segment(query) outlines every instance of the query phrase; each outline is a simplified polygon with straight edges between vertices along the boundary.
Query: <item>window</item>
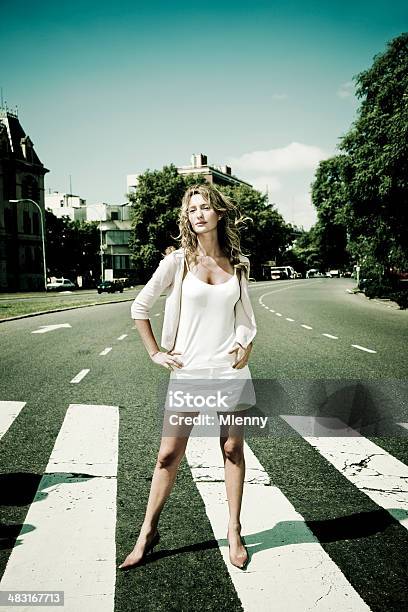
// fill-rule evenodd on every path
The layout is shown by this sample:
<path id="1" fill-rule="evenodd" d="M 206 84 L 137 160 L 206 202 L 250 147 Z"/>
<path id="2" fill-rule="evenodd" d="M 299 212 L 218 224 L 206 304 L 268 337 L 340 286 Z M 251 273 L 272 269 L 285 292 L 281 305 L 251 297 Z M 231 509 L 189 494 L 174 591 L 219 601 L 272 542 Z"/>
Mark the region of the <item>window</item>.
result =
<path id="1" fill-rule="evenodd" d="M 130 231 L 126 230 L 110 230 L 106 232 L 106 245 L 128 245 L 130 238 Z"/>
<path id="2" fill-rule="evenodd" d="M 33 271 L 33 264 L 32 251 L 30 246 L 26 246 L 25 249 L 25 269 L 28 273 Z"/>
<path id="3" fill-rule="evenodd" d="M 11 208 L 6 207 L 4 210 L 5 229 L 7 233 L 15 233 L 17 230 L 16 217 Z"/>
<path id="4" fill-rule="evenodd" d="M 41 234 L 39 222 L 39 213 L 34 211 L 32 219 L 33 223 L 33 234 L 37 235 Z"/>
<path id="5" fill-rule="evenodd" d="M 26 234 L 31 234 L 32 232 L 31 220 L 30 213 L 27 211 L 23 211 L 23 232 Z"/>
<path id="6" fill-rule="evenodd" d="M 31 199 L 38 203 L 39 203 L 39 198 L 40 194 L 38 184 L 36 179 L 32 176 L 29 175 L 23 178 L 22 185 L 22 198 L 26 198 Z"/>
<path id="7" fill-rule="evenodd" d="M 115 258 L 115 262 L 116 264 L 115 269 L 120 269 L 124 270 L 129 268 L 129 256 L 127 255 L 116 255 Z"/>

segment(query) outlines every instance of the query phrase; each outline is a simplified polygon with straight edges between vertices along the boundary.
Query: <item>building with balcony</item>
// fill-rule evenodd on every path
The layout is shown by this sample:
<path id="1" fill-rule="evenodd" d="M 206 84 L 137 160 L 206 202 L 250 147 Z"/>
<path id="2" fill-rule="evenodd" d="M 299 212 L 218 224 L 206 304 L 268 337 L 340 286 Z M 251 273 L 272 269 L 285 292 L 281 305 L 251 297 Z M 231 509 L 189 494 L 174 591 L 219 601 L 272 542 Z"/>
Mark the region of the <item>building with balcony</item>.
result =
<path id="1" fill-rule="evenodd" d="M 99 225 L 101 236 L 101 245 L 103 256 L 104 278 L 120 278 L 129 277 L 133 269 L 130 259 L 129 243 L 131 232 L 131 222 L 130 215 L 131 205 L 128 201 L 120 205 L 116 205 L 103 203 L 88 205 L 86 207 L 86 221 L 99 221 Z"/>
<path id="2" fill-rule="evenodd" d="M 54 215 L 60 218 L 67 216 L 72 220 L 81 220 L 87 222 L 95 221 L 99 223 L 100 239 L 100 251 L 102 251 L 101 268 L 100 274 L 105 278 L 121 278 L 128 277 L 133 270 L 130 259 L 129 242 L 131 229 L 130 212 L 131 203 L 127 202 L 119 205 L 102 202 L 100 203 L 88 204 L 85 199 L 76 195 L 58 192 L 53 193 L 45 195 L 46 208 L 50 210 Z"/>

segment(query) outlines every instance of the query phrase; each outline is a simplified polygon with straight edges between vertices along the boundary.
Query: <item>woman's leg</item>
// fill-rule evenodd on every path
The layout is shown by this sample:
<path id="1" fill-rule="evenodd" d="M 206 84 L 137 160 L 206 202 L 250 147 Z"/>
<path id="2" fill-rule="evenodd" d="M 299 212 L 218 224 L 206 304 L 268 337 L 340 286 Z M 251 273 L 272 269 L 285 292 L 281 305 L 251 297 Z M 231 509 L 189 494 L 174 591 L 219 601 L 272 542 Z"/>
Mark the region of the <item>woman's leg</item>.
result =
<path id="1" fill-rule="evenodd" d="M 225 473 L 225 482 L 229 508 L 228 539 L 230 547 L 230 558 L 233 565 L 242 566 L 247 558 L 247 553 L 240 537 L 241 527 L 240 518 L 245 472 L 244 441 L 244 429 L 236 426 L 228 427 L 221 429 L 220 444 L 223 456 Z"/>
<path id="2" fill-rule="evenodd" d="M 186 447 L 192 427 L 182 426 L 173 426 L 172 431 L 173 435 L 162 437 L 157 459 L 154 471 L 145 515 L 138 539 L 133 549 L 120 567 L 122 568 L 138 564 L 142 558 L 145 550 L 155 535 L 161 512 L 170 493 L 177 475 L 178 469 L 185 452 Z M 167 426 L 166 433 L 169 433 L 169 426 Z M 191 416 L 193 416 L 198 413 L 192 413 Z"/>

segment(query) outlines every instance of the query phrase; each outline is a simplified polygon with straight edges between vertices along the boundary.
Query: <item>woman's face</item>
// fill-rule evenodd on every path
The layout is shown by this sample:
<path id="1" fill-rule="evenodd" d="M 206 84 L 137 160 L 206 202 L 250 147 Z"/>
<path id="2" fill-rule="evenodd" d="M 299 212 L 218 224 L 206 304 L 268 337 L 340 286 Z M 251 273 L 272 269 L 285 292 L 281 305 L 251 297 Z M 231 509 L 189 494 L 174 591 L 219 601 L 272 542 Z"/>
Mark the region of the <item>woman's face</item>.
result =
<path id="1" fill-rule="evenodd" d="M 219 216 L 203 197 L 201 194 L 193 194 L 190 199 L 190 202 L 187 209 L 189 221 L 194 232 L 201 234 L 206 233 L 216 228 L 219 220 Z"/>

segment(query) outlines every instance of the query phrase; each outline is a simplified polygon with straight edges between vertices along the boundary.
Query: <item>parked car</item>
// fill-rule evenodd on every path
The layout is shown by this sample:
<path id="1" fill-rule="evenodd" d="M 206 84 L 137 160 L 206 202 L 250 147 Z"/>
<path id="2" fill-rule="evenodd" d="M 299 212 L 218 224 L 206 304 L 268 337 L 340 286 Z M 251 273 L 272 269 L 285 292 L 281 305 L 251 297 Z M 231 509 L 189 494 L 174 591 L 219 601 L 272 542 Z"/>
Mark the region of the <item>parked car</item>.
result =
<path id="1" fill-rule="evenodd" d="M 75 290 L 76 286 L 73 282 L 68 279 L 64 278 L 56 278 L 56 280 L 46 284 L 46 290 L 49 291 Z"/>
<path id="2" fill-rule="evenodd" d="M 273 280 L 284 280 L 288 278 L 286 272 L 283 267 L 273 267 L 275 268 L 270 268 L 270 279 Z"/>
<path id="3" fill-rule="evenodd" d="M 101 294 L 103 292 L 114 293 L 118 290 L 121 294 L 123 291 L 123 285 L 121 281 L 117 280 L 109 281 L 111 280 L 105 280 L 98 284 L 97 287 L 98 294 Z"/>
<path id="4" fill-rule="evenodd" d="M 306 273 L 306 278 L 312 278 L 321 276 L 321 273 L 316 269 L 309 269 Z"/>
<path id="5" fill-rule="evenodd" d="M 292 278 L 296 278 L 296 273 L 292 266 L 276 266 L 270 268 L 270 276 L 271 280 L 281 280 L 279 279 L 286 280 Z"/>
<path id="6" fill-rule="evenodd" d="M 328 271 L 331 278 L 335 277 L 338 278 L 340 277 L 340 273 L 338 269 L 332 269 Z"/>

